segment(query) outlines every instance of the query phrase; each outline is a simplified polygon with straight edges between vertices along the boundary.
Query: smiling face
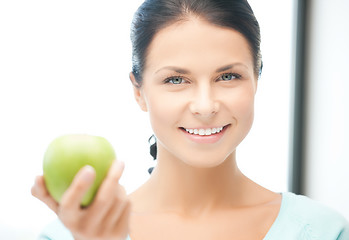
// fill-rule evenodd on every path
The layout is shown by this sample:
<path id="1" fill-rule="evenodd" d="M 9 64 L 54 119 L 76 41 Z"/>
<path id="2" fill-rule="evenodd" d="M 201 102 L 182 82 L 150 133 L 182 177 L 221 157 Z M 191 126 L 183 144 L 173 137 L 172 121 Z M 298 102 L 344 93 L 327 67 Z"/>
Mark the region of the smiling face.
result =
<path id="1" fill-rule="evenodd" d="M 219 165 L 230 156 L 234 156 L 235 149 L 248 133 L 252 125 L 254 112 L 254 98 L 257 85 L 252 56 L 247 40 L 238 32 L 232 29 L 218 27 L 196 18 L 192 18 L 189 20 L 171 25 L 158 32 L 149 47 L 143 78 L 142 87 L 134 87 L 136 99 L 142 109 L 149 112 L 150 120 L 154 133 L 157 138 L 158 154 L 158 160 L 167 159 L 178 160 L 194 167 L 211 167 Z M 131 73 L 131 79 L 135 83 L 134 79 Z"/>

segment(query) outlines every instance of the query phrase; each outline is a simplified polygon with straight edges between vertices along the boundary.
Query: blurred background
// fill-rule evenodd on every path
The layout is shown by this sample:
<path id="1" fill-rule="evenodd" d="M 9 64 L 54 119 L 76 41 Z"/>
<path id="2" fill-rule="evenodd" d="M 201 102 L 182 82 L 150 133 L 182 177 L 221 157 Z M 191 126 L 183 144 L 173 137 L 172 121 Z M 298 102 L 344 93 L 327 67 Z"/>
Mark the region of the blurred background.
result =
<path id="1" fill-rule="evenodd" d="M 42 162 L 44 153 L 49 143 L 62 134 L 81 133 L 103 136 L 112 143 L 119 159 L 125 162 L 126 166 L 121 182 L 129 193 L 141 185 L 149 176 L 147 169 L 156 164 L 149 154 L 148 139 L 152 134 L 147 114 L 141 111 L 135 101 L 128 75 L 131 69 L 131 47 L 129 37 L 129 30 L 133 14 L 142 1 L 138 0 L 124 1 L 91 1 L 71 0 L 51 1 L 29 0 L 0 1 L 0 228 L 0 239 L 34 239 L 44 226 L 55 219 L 55 215 L 43 204 L 30 195 L 30 190 L 36 175 L 42 174 Z M 306 195 L 335 209 L 349 219 L 349 154 L 347 150 L 349 143 L 349 95 L 345 93 L 349 88 L 348 61 L 349 43 L 349 2 L 344 0 L 297 1 L 293 0 L 249 0 L 261 27 L 264 68 L 257 91 L 255 123 L 249 135 L 238 149 L 238 164 L 245 174 L 262 185 L 276 192 L 291 191 Z"/>

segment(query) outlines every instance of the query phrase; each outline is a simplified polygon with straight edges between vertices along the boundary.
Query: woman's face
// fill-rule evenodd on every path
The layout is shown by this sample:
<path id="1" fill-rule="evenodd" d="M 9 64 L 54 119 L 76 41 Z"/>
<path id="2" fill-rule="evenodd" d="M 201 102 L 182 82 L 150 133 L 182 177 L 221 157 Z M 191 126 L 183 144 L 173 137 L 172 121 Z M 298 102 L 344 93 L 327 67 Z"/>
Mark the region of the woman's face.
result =
<path id="1" fill-rule="evenodd" d="M 249 132 L 253 121 L 254 109 L 254 98 L 257 86 L 252 57 L 247 40 L 238 32 L 231 29 L 218 27 L 193 17 L 191 20 L 174 24 L 167 27 L 158 32 L 149 47 L 143 77 L 143 82 L 140 88 L 134 88 L 136 98 L 142 110 L 149 112 L 151 124 L 157 140 L 158 152 L 158 159 L 165 158 L 171 158 L 196 167 L 210 167 L 217 166 L 234 153 L 236 148 Z"/>

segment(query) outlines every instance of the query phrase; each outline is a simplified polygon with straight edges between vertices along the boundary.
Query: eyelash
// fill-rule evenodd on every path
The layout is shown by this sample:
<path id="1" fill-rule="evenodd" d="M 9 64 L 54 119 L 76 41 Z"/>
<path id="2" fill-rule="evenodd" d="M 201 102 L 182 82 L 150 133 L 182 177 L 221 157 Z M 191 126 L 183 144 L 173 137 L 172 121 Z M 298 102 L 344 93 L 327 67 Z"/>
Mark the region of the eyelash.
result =
<path id="1" fill-rule="evenodd" d="M 219 78 L 217 79 L 219 79 L 222 81 L 227 81 L 220 78 L 224 77 L 222 76 L 227 76 L 227 75 L 233 78 L 229 79 L 229 81 L 232 80 L 240 80 L 242 76 L 240 74 L 234 73 L 224 73 L 222 74 L 221 74 Z"/>
<path id="2" fill-rule="evenodd" d="M 234 73 L 223 73 L 215 80 L 218 81 L 230 81 L 235 79 L 236 80 L 240 80 L 242 76 L 240 74 Z M 183 83 L 183 81 L 189 81 L 185 80 L 185 77 L 180 75 L 175 75 L 177 76 L 173 76 L 167 77 L 164 81 L 164 83 L 169 84 L 177 85 L 174 83 L 170 81 L 173 81 L 175 79 L 181 79 L 183 80 L 179 83 L 176 84 L 178 85 Z M 231 79 L 225 80 L 221 79 L 225 76 L 227 76 L 227 75 L 231 77 Z"/>
<path id="3" fill-rule="evenodd" d="M 182 84 L 183 81 L 185 81 L 184 76 L 179 75 L 173 76 L 167 77 L 164 81 L 164 83 L 169 84 L 171 84 L 176 85 L 176 84 L 170 82 L 173 80 L 177 78 L 178 79 L 182 79 L 182 82 L 178 84 L 178 85 L 181 84 Z"/>

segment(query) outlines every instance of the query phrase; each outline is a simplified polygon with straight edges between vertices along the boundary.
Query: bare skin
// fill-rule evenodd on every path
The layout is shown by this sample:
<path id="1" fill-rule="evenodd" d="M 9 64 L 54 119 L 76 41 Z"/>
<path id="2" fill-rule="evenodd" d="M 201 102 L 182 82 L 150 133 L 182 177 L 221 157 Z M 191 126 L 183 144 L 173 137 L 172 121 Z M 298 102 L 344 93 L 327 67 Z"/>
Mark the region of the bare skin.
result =
<path id="1" fill-rule="evenodd" d="M 106 178 L 100 188 L 97 195 L 91 205 L 86 208 L 81 208 L 80 203 L 84 195 L 93 182 L 95 175 L 93 168 L 89 167 L 85 167 L 79 171 L 70 187 L 65 193 L 62 198 L 60 204 L 55 201 L 49 194 L 45 186 L 44 180 L 43 176 L 38 176 L 32 189 L 32 195 L 36 197 L 47 205 L 51 210 L 55 212 L 64 225 L 70 230 L 75 240 L 123 240 L 127 236 L 129 229 L 129 219 L 131 208 L 131 204 L 124 189 L 118 182 L 122 174 L 124 167 L 122 163 L 115 161 L 112 166 Z"/>
<path id="2" fill-rule="evenodd" d="M 130 222 L 130 234 L 132 239 L 204 239 L 263 239 L 277 217 L 281 203 L 281 195 L 270 191 L 253 182 L 241 173 L 237 166 L 235 155 L 236 148 L 250 130 L 253 120 L 254 97 L 257 86 L 257 77 L 253 70 L 253 62 L 247 41 L 242 35 L 234 30 L 216 27 L 194 16 L 189 21 L 171 25 L 158 33 L 150 46 L 142 86 L 138 87 L 131 73 L 130 77 L 135 86 L 135 96 L 142 110 L 149 112 L 153 129 L 157 137 L 158 154 L 157 159 L 158 163 L 149 180 L 130 196 L 133 207 Z M 228 125 L 222 138 L 212 143 L 197 142 L 186 135 L 182 128 L 202 128 Z M 241 78 L 223 81 L 220 76 L 226 72 L 235 74 Z M 170 75 L 170 84 L 163 82 Z M 225 68 L 222 72 L 216 70 Z"/>
<path id="3" fill-rule="evenodd" d="M 254 70 L 253 60 L 247 40 L 237 31 L 212 25 L 195 16 L 185 21 L 173 24 L 158 32 L 149 47 L 142 85 L 137 84 L 131 72 L 130 77 L 134 87 L 135 98 L 142 110 L 148 112 L 153 130 L 157 138 L 157 165 L 149 180 L 128 197 L 118 182 L 124 168 L 119 164 L 114 164 L 91 206 L 82 210 L 79 204 L 84 193 L 93 182 L 94 172 L 89 169 L 83 169 L 76 177 L 72 185 L 63 197 L 61 204 L 56 203 L 48 194 L 42 176 L 38 177 L 32 191 L 33 195 L 45 203 L 54 211 L 77 240 L 93 240 L 124 239 L 128 232 L 133 240 L 210 239 L 262 240 L 276 219 L 280 209 L 282 195 L 268 190 L 255 183 L 242 174 L 237 165 L 236 158 L 236 149 L 252 127 L 254 112 L 254 98 L 257 88 L 257 76 Z M 210 130 L 207 134 L 197 134 L 198 130 Z M 223 132 L 215 133 L 220 127 Z"/>
<path id="4" fill-rule="evenodd" d="M 277 217 L 281 202 L 281 195 L 263 188 L 250 180 L 237 170 L 235 174 L 231 173 L 231 163 L 227 161 L 215 169 L 205 170 L 201 169 L 200 176 L 192 177 L 188 175 L 184 177 L 181 173 L 169 175 L 158 173 L 162 170 L 159 165 L 148 182 L 130 196 L 133 207 L 130 222 L 131 230 L 130 234 L 132 239 L 204 239 L 238 239 L 263 239 Z M 198 169 L 190 169 L 194 172 Z M 230 180 L 230 177 L 236 178 Z"/>

